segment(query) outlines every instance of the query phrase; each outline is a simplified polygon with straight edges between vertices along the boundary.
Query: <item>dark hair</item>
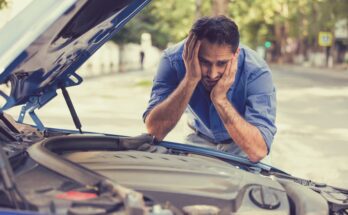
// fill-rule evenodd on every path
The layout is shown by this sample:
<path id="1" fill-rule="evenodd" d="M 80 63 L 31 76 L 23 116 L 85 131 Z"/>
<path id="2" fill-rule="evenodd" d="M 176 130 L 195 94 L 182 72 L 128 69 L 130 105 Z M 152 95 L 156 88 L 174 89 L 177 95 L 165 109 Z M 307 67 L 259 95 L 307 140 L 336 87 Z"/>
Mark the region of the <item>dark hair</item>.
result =
<path id="1" fill-rule="evenodd" d="M 226 16 L 221 15 L 219 16 L 207 17 L 203 17 L 197 20 L 193 25 L 191 31 L 196 35 L 199 40 L 203 39 L 207 39 L 211 43 L 220 44 L 218 45 L 226 44 L 231 45 L 233 53 L 237 50 L 239 43 L 239 34 L 238 27 L 235 22 Z"/>

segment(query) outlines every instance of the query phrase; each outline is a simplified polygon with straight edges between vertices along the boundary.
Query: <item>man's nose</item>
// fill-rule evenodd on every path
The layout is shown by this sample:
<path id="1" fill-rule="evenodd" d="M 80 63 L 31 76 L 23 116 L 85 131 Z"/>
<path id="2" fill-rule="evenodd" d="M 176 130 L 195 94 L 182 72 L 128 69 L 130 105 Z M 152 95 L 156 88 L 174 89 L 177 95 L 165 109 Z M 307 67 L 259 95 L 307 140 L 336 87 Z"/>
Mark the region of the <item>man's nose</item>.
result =
<path id="1" fill-rule="evenodd" d="M 218 80 L 220 77 L 221 76 L 219 70 L 216 66 L 212 65 L 214 66 L 211 66 L 208 74 L 209 79 L 214 80 Z"/>

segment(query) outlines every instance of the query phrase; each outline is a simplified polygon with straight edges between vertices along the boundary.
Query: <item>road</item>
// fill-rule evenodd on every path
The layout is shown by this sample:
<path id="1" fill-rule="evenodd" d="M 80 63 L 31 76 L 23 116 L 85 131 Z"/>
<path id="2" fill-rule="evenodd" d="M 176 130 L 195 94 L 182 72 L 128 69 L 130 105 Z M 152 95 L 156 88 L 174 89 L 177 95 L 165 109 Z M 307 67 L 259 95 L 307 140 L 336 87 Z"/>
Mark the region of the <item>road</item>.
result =
<path id="1" fill-rule="evenodd" d="M 343 187 L 348 188 L 348 89 L 348 75 L 334 74 L 326 75 L 322 72 L 314 73 L 306 73 L 299 71 L 292 71 L 278 67 L 273 70 L 274 81 L 277 87 L 278 91 L 277 97 L 278 101 L 277 124 L 279 130 L 275 140 L 272 152 L 272 157 L 273 165 L 285 170 L 294 175 Z"/>
<path id="2" fill-rule="evenodd" d="M 278 102 L 277 119 L 278 132 L 272 147 L 271 159 L 274 166 L 284 170 L 296 176 L 341 187 L 348 188 L 348 119 L 348 76 L 325 75 L 321 72 L 304 72 L 280 66 L 273 68 L 273 76 L 277 89 L 277 98 Z M 154 69 L 145 72 L 137 71 L 96 78 L 87 80 L 80 86 L 69 89 L 72 98 L 83 125 L 83 130 L 128 135 L 135 135 L 146 132 L 142 120 L 142 113 L 146 107 L 149 96 Z M 46 126 L 74 129 L 68 110 L 60 94 L 56 99 L 40 110 L 38 114 Z M 184 117 L 167 137 L 166 140 L 182 141 L 188 131 Z"/>

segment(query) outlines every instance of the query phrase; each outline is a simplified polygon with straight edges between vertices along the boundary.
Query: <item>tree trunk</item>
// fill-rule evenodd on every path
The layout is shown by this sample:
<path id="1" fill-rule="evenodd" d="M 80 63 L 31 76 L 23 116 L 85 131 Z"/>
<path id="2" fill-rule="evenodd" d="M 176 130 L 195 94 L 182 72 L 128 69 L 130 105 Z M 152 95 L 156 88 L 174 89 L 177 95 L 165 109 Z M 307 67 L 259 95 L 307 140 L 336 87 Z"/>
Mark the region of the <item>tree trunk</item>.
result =
<path id="1" fill-rule="evenodd" d="M 125 72 L 125 68 L 124 57 L 123 53 L 125 49 L 124 44 L 125 43 L 120 43 L 119 46 L 119 71 L 117 72 L 121 73 Z"/>
<path id="2" fill-rule="evenodd" d="M 228 10 L 226 9 L 228 9 L 228 5 L 229 1 L 227 0 L 212 0 L 212 5 L 213 11 L 212 11 L 214 16 L 221 15 L 227 15 Z"/>
<path id="3" fill-rule="evenodd" d="M 275 37 L 274 50 L 272 58 L 272 61 L 279 63 L 281 58 L 282 52 L 282 40 L 283 34 L 282 23 L 275 23 L 274 27 Z"/>
<path id="4" fill-rule="evenodd" d="M 202 17 L 202 13 L 201 9 L 202 5 L 202 0 L 195 0 L 196 12 L 195 10 L 196 14 L 195 12 L 195 18 L 198 19 Z"/>

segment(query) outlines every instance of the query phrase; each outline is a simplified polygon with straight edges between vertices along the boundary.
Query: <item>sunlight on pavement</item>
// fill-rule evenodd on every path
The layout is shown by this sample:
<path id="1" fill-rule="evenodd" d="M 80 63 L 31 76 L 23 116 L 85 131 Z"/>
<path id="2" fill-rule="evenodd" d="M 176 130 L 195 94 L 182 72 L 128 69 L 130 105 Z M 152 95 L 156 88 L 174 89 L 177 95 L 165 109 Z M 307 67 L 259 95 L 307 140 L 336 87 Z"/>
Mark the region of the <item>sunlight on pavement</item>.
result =
<path id="1" fill-rule="evenodd" d="M 285 101 L 295 99 L 308 99 L 306 96 L 330 97 L 339 97 L 348 98 L 348 87 L 345 87 L 329 88 L 330 89 L 317 87 L 311 87 L 313 88 L 289 89 L 282 89 L 278 94 L 278 98 L 276 98 L 280 101 Z"/>

